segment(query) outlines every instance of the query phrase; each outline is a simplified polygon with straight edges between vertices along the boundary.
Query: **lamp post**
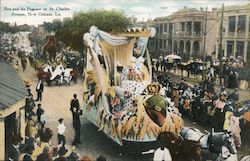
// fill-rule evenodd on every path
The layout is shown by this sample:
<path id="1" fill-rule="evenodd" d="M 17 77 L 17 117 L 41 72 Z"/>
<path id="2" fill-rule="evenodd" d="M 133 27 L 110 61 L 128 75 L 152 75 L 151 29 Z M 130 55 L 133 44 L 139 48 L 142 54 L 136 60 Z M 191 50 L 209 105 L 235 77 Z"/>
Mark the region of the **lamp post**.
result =
<path id="1" fill-rule="evenodd" d="M 222 4 L 221 17 L 220 32 L 220 38 L 219 51 L 220 65 L 220 85 L 222 85 L 222 56 L 223 58 L 222 51 L 222 40 L 223 26 L 224 12 L 224 3 Z"/>
<path id="2" fill-rule="evenodd" d="M 204 31 L 204 40 L 203 44 L 204 42 L 203 49 L 203 69 L 202 76 L 202 80 L 204 80 L 205 74 L 205 59 L 206 53 L 205 55 L 206 49 L 205 50 L 206 46 L 206 38 L 207 30 L 206 32 L 207 26 L 207 5 L 206 8 L 205 18 Z"/>

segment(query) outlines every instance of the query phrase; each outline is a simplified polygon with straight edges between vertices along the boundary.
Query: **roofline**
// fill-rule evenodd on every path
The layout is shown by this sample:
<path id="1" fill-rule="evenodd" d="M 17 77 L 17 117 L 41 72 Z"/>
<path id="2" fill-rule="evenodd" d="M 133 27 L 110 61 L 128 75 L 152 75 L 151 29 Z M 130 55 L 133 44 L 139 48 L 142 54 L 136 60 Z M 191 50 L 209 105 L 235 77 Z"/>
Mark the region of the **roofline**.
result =
<path id="1" fill-rule="evenodd" d="M 0 110 L 0 118 L 4 118 L 15 112 L 19 110 L 25 106 L 25 99 L 27 98 L 23 98 L 21 99 L 14 104 L 6 108 Z"/>
<path id="2" fill-rule="evenodd" d="M 246 9 L 250 8 L 250 3 L 242 5 L 236 5 L 224 6 L 224 12 L 227 12 L 241 10 L 248 10 Z M 222 7 L 218 8 L 217 10 L 218 14 L 220 11 L 221 13 Z"/>

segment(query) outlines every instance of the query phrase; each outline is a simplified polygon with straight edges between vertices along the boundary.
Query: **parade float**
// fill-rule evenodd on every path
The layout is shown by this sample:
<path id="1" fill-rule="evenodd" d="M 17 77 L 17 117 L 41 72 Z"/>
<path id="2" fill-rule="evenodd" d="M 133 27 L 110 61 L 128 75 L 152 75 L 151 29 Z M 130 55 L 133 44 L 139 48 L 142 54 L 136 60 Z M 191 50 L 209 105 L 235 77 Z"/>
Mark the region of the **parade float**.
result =
<path id="1" fill-rule="evenodd" d="M 98 127 L 98 131 L 102 131 L 108 136 L 120 145 L 123 145 L 123 141 L 142 142 L 149 142 L 156 141 L 157 137 L 160 132 L 170 131 L 178 134 L 183 126 L 183 121 L 181 117 L 175 114 L 168 109 L 170 105 L 166 98 L 160 95 L 161 85 L 152 81 L 152 68 L 150 55 L 147 49 L 147 45 L 149 38 L 154 36 L 156 32 L 154 28 L 132 28 L 118 34 L 110 34 L 101 30 L 94 26 L 92 26 L 89 33 L 85 33 L 83 38 L 84 44 L 87 49 L 87 63 L 84 72 L 84 76 L 83 89 L 84 93 L 83 97 L 84 103 L 83 108 L 83 112 L 87 119 Z"/>

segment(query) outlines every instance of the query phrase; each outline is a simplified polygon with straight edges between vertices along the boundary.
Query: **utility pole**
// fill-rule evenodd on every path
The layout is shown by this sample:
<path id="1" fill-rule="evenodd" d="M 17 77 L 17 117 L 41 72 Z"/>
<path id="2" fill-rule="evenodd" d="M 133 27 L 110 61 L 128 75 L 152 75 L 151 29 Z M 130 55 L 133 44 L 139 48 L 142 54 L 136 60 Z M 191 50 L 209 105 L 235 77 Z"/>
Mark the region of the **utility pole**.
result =
<path id="1" fill-rule="evenodd" d="M 207 5 L 206 8 L 205 18 L 204 29 L 204 40 L 203 44 L 204 42 L 203 47 L 203 69 L 202 76 L 202 80 L 204 80 L 205 74 L 205 59 L 206 53 L 205 55 L 206 49 L 206 38 L 207 30 L 206 32 L 207 26 Z"/>
<path id="2" fill-rule="evenodd" d="M 222 66 L 223 68 L 222 63 L 222 59 L 223 55 L 222 54 L 222 40 L 223 26 L 224 12 L 224 3 L 222 4 L 221 17 L 220 32 L 220 38 L 219 51 L 220 65 L 220 85 L 222 85 L 222 73 L 223 75 L 222 70 Z"/>

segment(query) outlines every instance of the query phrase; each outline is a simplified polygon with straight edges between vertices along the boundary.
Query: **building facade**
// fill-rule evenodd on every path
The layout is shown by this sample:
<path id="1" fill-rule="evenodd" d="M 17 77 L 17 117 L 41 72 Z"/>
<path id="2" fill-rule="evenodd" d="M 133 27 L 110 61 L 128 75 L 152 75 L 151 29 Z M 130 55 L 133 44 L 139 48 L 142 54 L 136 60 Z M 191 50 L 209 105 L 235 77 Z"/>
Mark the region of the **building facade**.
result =
<path id="1" fill-rule="evenodd" d="M 235 58 L 239 56 L 243 58 L 245 62 L 250 58 L 250 36 L 249 38 L 250 32 L 250 3 L 246 5 L 236 6 L 229 6 L 224 8 L 223 24 L 222 45 L 223 52 L 222 54 L 227 57 L 231 56 Z M 217 35 L 216 48 L 217 48 L 216 53 L 217 57 L 219 54 L 219 50 L 220 32 L 219 27 L 220 29 L 220 25 L 217 25 L 218 30 Z M 221 22 L 221 13 L 222 9 L 219 9 L 217 14 L 219 22 L 218 24 L 222 23 Z"/>
<path id="2" fill-rule="evenodd" d="M 205 48 L 206 54 L 211 54 L 215 51 L 215 47 L 216 37 L 217 29 L 215 26 L 216 22 L 216 16 L 217 10 L 212 8 L 212 11 L 205 12 L 202 8 L 198 10 L 194 8 L 190 8 L 184 7 L 184 8 L 168 16 L 164 17 L 159 17 L 154 20 L 155 25 L 157 32 L 156 36 L 154 40 L 154 49 L 153 53 L 157 56 L 164 56 L 169 53 L 176 53 L 184 57 L 201 57 L 203 54 L 203 49 L 204 45 L 203 44 L 204 38 L 206 38 L 206 46 Z M 205 18 L 207 19 L 207 25 L 206 36 L 204 36 Z"/>
<path id="3" fill-rule="evenodd" d="M 156 36 L 154 40 L 154 47 L 153 54 L 156 56 L 164 56 L 170 53 L 174 53 L 178 54 L 183 57 L 191 57 L 197 58 L 202 57 L 203 53 L 203 48 L 204 44 L 203 43 L 205 37 L 206 39 L 206 46 L 205 48 L 206 54 L 210 55 L 215 52 L 215 45 L 216 39 L 217 27 L 215 26 L 217 21 L 216 16 L 217 10 L 214 8 L 206 13 L 202 7 L 200 10 L 193 8 L 184 7 L 184 8 L 168 16 L 164 17 L 158 17 L 154 19 L 154 22 L 157 32 Z M 205 19 L 207 19 L 207 23 L 206 36 L 204 36 Z"/>

